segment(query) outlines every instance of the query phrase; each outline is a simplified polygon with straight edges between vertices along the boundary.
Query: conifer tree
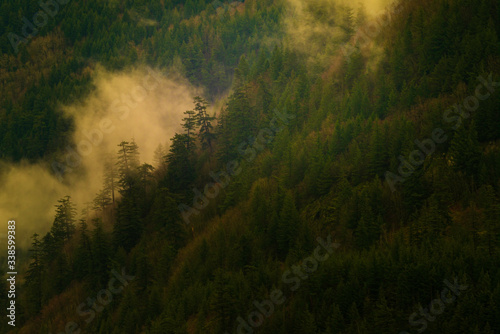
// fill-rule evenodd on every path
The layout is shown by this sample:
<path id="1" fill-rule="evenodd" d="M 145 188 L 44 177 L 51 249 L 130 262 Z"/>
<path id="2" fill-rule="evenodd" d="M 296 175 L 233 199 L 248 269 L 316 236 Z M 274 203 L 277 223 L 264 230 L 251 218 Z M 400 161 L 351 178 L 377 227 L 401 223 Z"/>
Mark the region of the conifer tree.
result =
<path id="1" fill-rule="evenodd" d="M 93 209 L 97 211 L 97 210 L 104 211 L 104 209 L 112 203 L 112 199 L 109 195 L 108 191 L 106 189 L 102 189 L 96 195 L 93 202 Z"/>
<path id="2" fill-rule="evenodd" d="M 195 136 L 196 126 L 198 121 L 196 112 L 193 110 L 188 110 L 183 113 L 187 116 L 181 120 L 185 123 L 183 123 L 182 126 L 185 131 L 185 137 L 184 137 L 186 144 L 186 148 L 189 152 L 193 152 L 195 147 Z"/>
<path id="3" fill-rule="evenodd" d="M 124 193 L 131 190 L 134 185 L 136 181 L 137 168 L 139 167 L 139 154 L 138 147 L 134 140 L 130 142 L 123 141 L 118 145 L 120 148 L 118 151 L 118 157 L 116 165 L 118 166 L 118 184 L 121 188 L 120 192 L 123 194 Z"/>
<path id="4" fill-rule="evenodd" d="M 454 136 L 448 153 L 450 162 L 451 162 L 455 170 L 460 171 L 469 176 L 476 176 L 478 171 L 480 157 L 481 153 L 474 123 L 473 121 L 467 128 L 464 124 L 460 126 Z"/>
<path id="5" fill-rule="evenodd" d="M 165 157 L 167 153 L 166 152 L 162 144 L 160 142 L 154 152 L 154 162 L 157 170 L 158 169 L 165 163 Z"/>
<path id="6" fill-rule="evenodd" d="M 355 30 L 355 20 L 353 11 L 351 7 L 347 6 L 346 6 L 341 9 L 342 13 L 342 25 L 341 23 L 342 29 L 347 33 L 346 40 L 348 40 Z"/>
<path id="7" fill-rule="evenodd" d="M 137 203 L 132 196 L 128 195 L 122 198 L 118 205 L 117 212 L 117 220 L 113 228 L 113 237 L 115 246 L 119 247 L 123 247 L 126 251 L 130 251 L 140 238 L 143 230 L 139 207 Z"/>
<path id="8" fill-rule="evenodd" d="M 87 227 L 86 219 L 80 219 L 80 226 L 79 230 L 80 234 L 78 245 L 75 251 L 74 268 L 74 272 L 77 278 L 82 279 L 88 275 L 92 272 L 92 263 L 93 259 L 92 257 L 91 242 L 89 234 Z"/>
<path id="9" fill-rule="evenodd" d="M 210 152 L 212 152 L 212 143 L 215 138 L 215 133 L 214 135 L 212 123 L 215 118 L 214 116 L 210 116 L 207 111 L 207 107 L 208 103 L 201 97 L 198 96 L 194 98 L 195 107 L 194 110 L 197 124 L 195 125 L 199 126 L 199 131 L 198 135 L 202 144 L 202 148 L 209 148 Z"/>
<path id="10" fill-rule="evenodd" d="M 342 332 L 345 326 L 344 316 L 343 315 L 338 304 L 334 303 L 332 306 L 332 310 L 326 322 L 326 330 L 325 334 L 333 334 Z"/>
<path id="11" fill-rule="evenodd" d="M 291 192 L 287 192 L 284 198 L 283 203 L 278 222 L 277 231 L 277 240 L 278 252 L 281 256 L 282 259 L 284 259 L 288 253 L 289 249 L 293 246 L 296 238 L 299 227 L 300 221 L 299 215 L 294 202 Z"/>
<path id="12" fill-rule="evenodd" d="M 195 176 L 195 171 L 192 164 L 191 154 L 188 149 L 186 144 L 187 140 L 187 134 L 175 134 L 171 140 L 172 142 L 169 152 L 166 157 L 166 160 L 168 164 L 166 180 L 169 188 L 174 193 L 180 194 L 190 191 L 189 187 L 194 180 Z"/>
<path id="13" fill-rule="evenodd" d="M 97 278 L 95 281 L 100 287 L 107 283 L 108 278 L 109 262 L 109 257 L 110 253 L 108 241 L 103 229 L 101 220 L 98 218 L 93 219 L 94 227 L 91 233 L 91 241 L 92 263 L 93 277 Z M 122 244 L 126 247 L 130 245 L 127 244 Z"/>
<path id="14" fill-rule="evenodd" d="M 154 168 L 151 164 L 144 163 L 138 167 L 138 176 L 141 187 L 141 190 L 147 193 L 149 191 L 153 181 L 153 174 Z"/>
<path id="15" fill-rule="evenodd" d="M 180 219 L 178 205 L 174 197 L 167 188 L 161 188 L 156 196 L 152 211 L 153 211 L 153 221 L 158 227 L 163 229 L 166 235 L 166 240 L 171 247 L 175 250 L 179 249 L 184 244 L 186 237 L 186 232 L 183 224 Z"/>
<path id="16" fill-rule="evenodd" d="M 56 205 L 56 215 L 51 229 L 51 233 L 56 243 L 61 245 L 67 240 L 71 237 L 75 230 L 75 222 L 76 210 L 69 195 L 57 201 L 61 204 Z"/>
<path id="17" fill-rule="evenodd" d="M 369 170 L 371 175 L 377 175 L 381 177 L 385 171 L 385 156 L 387 151 L 386 149 L 386 145 L 384 145 L 384 139 L 381 127 L 378 123 L 376 123 L 372 132 L 369 155 L 368 157 L 369 163 Z"/>
<path id="18" fill-rule="evenodd" d="M 229 273 L 224 272 L 221 268 L 215 272 L 215 276 L 213 284 L 214 288 L 210 300 L 210 309 L 214 314 L 217 321 L 217 328 L 220 333 L 226 328 L 230 327 L 231 315 L 232 315 L 235 302 L 230 286 L 231 282 Z"/>
<path id="19" fill-rule="evenodd" d="M 112 203 L 114 206 L 115 200 L 115 191 L 117 184 L 117 176 L 116 164 L 113 160 L 108 158 L 105 162 L 104 165 L 104 185 L 103 189 L 111 196 Z"/>
<path id="20" fill-rule="evenodd" d="M 30 261 L 26 275 L 26 284 L 28 291 L 28 299 L 29 305 L 28 309 L 29 313 L 33 314 L 37 314 L 41 310 L 42 302 L 42 281 L 44 266 L 42 260 L 42 244 L 38 237 L 39 235 L 35 233 L 32 237 L 32 241 L 30 250 Z"/>
<path id="21" fill-rule="evenodd" d="M 497 250 L 500 244 L 500 227 L 498 223 L 500 220 L 500 203 L 495 194 L 494 188 L 490 185 L 485 185 L 478 191 L 479 195 L 479 201 L 484 209 L 484 217 L 483 228 L 480 234 L 486 241 L 486 246 L 491 257 Z"/>

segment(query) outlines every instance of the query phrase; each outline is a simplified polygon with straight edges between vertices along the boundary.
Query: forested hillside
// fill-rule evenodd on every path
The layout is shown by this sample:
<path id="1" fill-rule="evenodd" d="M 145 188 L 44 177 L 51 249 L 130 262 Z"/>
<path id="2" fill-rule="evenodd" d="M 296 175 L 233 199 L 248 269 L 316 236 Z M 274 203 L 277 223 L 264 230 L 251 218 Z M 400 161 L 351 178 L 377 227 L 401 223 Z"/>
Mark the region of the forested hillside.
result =
<path id="1" fill-rule="evenodd" d="M 51 229 L 32 236 L 28 262 L 18 277 L 17 319 L 15 328 L 2 321 L 1 332 L 22 333 L 366 333 L 500 333 L 500 3 L 496 0 L 403 0 L 388 6 L 384 14 L 369 12 L 364 6 L 337 1 L 247 0 L 243 2 L 169 1 L 88 1 L 62 3 L 34 37 L 12 44 L 13 33 L 23 36 L 23 17 L 31 18 L 40 8 L 36 0 L 19 4 L 11 0 L 0 4 L 0 159 L 10 163 L 50 163 L 72 141 L 75 121 L 60 110 L 60 105 L 84 101 L 95 88 L 92 79 L 100 66 L 117 73 L 141 65 L 179 73 L 204 93 L 193 97 L 191 110 L 186 111 L 174 137 L 159 139 L 154 163 L 141 160 L 141 149 L 132 136 L 118 139 L 114 150 L 101 165 L 105 167 L 101 189 L 91 203 L 77 203 L 70 193 L 58 200 Z M 1 293 L 0 302 L 7 308 L 7 293 Z M 3 278 L 2 290 L 9 288 Z"/>

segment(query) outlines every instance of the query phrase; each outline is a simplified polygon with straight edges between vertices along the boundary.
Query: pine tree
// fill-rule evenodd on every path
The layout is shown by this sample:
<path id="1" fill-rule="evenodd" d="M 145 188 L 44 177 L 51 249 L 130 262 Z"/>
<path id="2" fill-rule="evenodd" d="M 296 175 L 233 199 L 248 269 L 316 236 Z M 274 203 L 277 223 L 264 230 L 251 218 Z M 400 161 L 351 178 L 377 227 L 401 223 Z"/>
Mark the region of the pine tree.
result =
<path id="1" fill-rule="evenodd" d="M 251 193 L 250 198 L 250 215 L 252 226 L 256 231 L 267 233 L 268 229 L 269 215 L 269 210 L 270 204 L 265 192 L 264 193 L 265 186 L 264 182 L 258 181 Z"/>
<path id="2" fill-rule="evenodd" d="M 128 159 L 129 161 L 129 156 L 128 152 L 129 142 L 123 141 L 118 145 L 120 148 L 118 152 L 118 160 L 116 164 L 119 166 L 119 172 L 122 176 L 127 174 L 129 170 L 129 164 Z"/>
<path id="3" fill-rule="evenodd" d="M 271 111 L 271 106 L 273 99 L 267 82 L 261 77 L 259 77 L 258 80 L 258 84 L 259 90 L 257 96 L 257 100 L 256 105 L 260 113 L 267 116 L 270 115 Z M 298 90 L 300 91 L 301 86 L 300 84 Z M 302 85 L 303 81 L 301 81 Z"/>
<path id="4" fill-rule="evenodd" d="M 299 228 L 300 220 L 299 215 L 294 202 L 291 192 L 287 192 L 283 201 L 283 205 L 280 213 L 279 218 L 277 229 L 277 242 L 278 252 L 281 256 L 282 259 L 284 259 L 288 253 L 289 249 L 294 246 L 294 241 L 296 240 L 297 234 Z"/>
<path id="5" fill-rule="evenodd" d="M 370 174 L 373 175 L 383 176 L 386 168 L 385 164 L 386 158 L 385 156 L 387 151 L 382 132 L 378 123 L 374 123 L 374 129 L 372 132 L 369 155 L 368 157 L 369 163 Z"/>
<path id="6" fill-rule="evenodd" d="M 478 191 L 479 195 L 479 201 L 484 209 L 484 216 L 483 229 L 480 233 L 482 237 L 486 239 L 486 246 L 491 257 L 498 248 L 500 244 L 500 227 L 498 223 L 500 220 L 500 203 L 495 194 L 494 188 L 490 185 L 485 185 Z"/>
<path id="7" fill-rule="evenodd" d="M 280 47 L 276 46 L 275 46 L 272 53 L 271 57 L 270 66 L 271 76 L 273 80 L 277 80 L 283 69 L 283 51 Z"/>
<path id="8" fill-rule="evenodd" d="M 140 212 L 136 202 L 132 196 L 128 195 L 129 196 L 124 196 L 118 205 L 117 212 L 117 219 L 114 226 L 113 231 L 114 244 L 118 247 L 123 247 L 126 251 L 130 251 L 136 244 L 140 238 L 143 230 L 142 223 L 140 217 Z"/>
<path id="9" fill-rule="evenodd" d="M 169 152 L 166 157 L 166 160 L 168 164 L 166 180 L 168 187 L 173 193 L 181 194 L 190 191 L 190 186 L 195 178 L 195 171 L 191 162 L 192 160 L 192 156 L 188 149 L 186 144 L 187 140 L 187 134 L 175 134 L 171 141 L 172 141 Z"/>
<path id="10" fill-rule="evenodd" d="M 215 133 L 214 135 L 212 123 L 215 117 L 209 115 L 207 111 L 207 107 L 208 103 L 201 97 L 198 96 L 194 98 L 195 108 L 194 108 L 197 125 L 200 127 L 198 135 L 202 144 L 202 148 L 209 148 L 211 154 L 212 152 L 212 143 L 215 138 Z"/>
<path id="11" fill-rule="evenodd" d="M 227 104 L 227 126 L 224 131 L 230 131 L 230 137 L 234 147 L 244 142 L 252 141 L 248 138 L 255 134 L 256 130 L 256 117 L 253 109 L 250 104 L 247 94 L 246 87 L 238 87 L 231 96 Z"/>
<path id="12" fill-rule="evenodd" d="M 186 148 L 189 152 L 193 152 L 195 147 L 195 134 L 196 126 L 198 121 L 196 112 L 193 110 L 188 110 L 183 113 L 187 116 L 181 120 L 185 123 L 183 123 L 182 126 L 185 131 L 185 136 L 184 138 L 186 142 Z"/>
<path id="13" fill-rule="evenodd" d="M 448 153 L 449 159 L 455 170 L 460 171 L 469 176 L 473 177 L 477 175 L 481 153 L 474 123 L 473 121 L 468 128 L 464 125 L 460 126 L 454 136 Z"/>
<path id="14" fill-rule="evenodd" d="M 114 205 L 115 201 L 115 191 L 117 179 L 117 175 L 116 164 L 113 160 L 107 158 L 104 164 L 104 185 L 103 189 L 109 194 L 111 195 L 112 204 Z"/>
<path id="15" fill-rule="evenodd" d="M 42 302 L 42 277 L 44 269 L 42 258 L 42 253 L 43 251 L 41 242 L 38 238 L 38 234 L 35 233 L 32 237 L 32 242 L 30 250 L 30 261 L 26 275 L 26 284 L 28 291 L 28 297 L 29 305 L 28 310 L 30 314 L 37 314 L 41 310 Z"/>
<path id="16" fill-rule="evenodd" d="M 345 322 L 344 317 L 341 311 L 339 306 L 337 304 L 333 304 L 332 309 L 332 311 L 326 322 L 326 326 L 327 330 L 326 330 L 325 334 L 333 334 L 340 333 L 344 330 L 345 326 Z"/>
<path id="17" fill-rule="evenodd" d="M 78 245 L 75 251 L 75 255 L 73 264 L 75 276 L 80 279 L 84 278 L 92 272 L 92 260 L 93 262 L 91 247 L 91 242 L 89 234 L 87 228 L 87 224 L 85 219 L 80 219 L 80 226 L 79 230 L 80 234 Z"/>
<path id="18" fill-rule="evenodd" d="M 140 184 L 142 192 L 148 193 L 150 189 L 153 182 L 153 174 L 154 168 L 151 164 L 144 163 L 138 167 L 138 177 Z"/>
<path id="19" fill-rule="evenodd" d="M 354 32 L 355 31 L 354 26 L 355 21 L 353 11 L 351 7 L 345 6 L 342 10 L 342 22 L 341 26 L 342 28 L 346 33 L 346 39 L 347 41 Z"/>
<path id="20" fill-rule="evenodd" d="M 184 225 L 180 219 L 178 205 L 174 197 L 167 188 L 161 188 L 155 198 L 152 211 L 153 213 L 153 223 L 158 227 L 163 229 L 166 235 L 165 239 L 171 247 L 176 250 L 180 248 L 185 243 L 186 237 L 186 233 Z"/>
<path id="21" fill-rule="evenodd" d="M 93 210 L 99 210 L 104 211 L 104 209 L 112 203 L 112 199 L 109 195 L 108 191 L 105 189 L 103 189 L 97 193 L 95 199 L 94 197 L 93 206 Z"/>
<path id="22" fill-rule="evenodd" d="M 92 263 L 92 276 L 96 278 L 95 283 L 99 286 L 103 286 L 107 283 L 108 277 L 108 271 L 110 250 L 109 247 L 108 240 L 103 230 L 102 223 L 99 218 L 93 219 L 94 227 L 91 234 L 91 241 Z M 126 250 L 129 244 L 118 244 L 121 246 L 123 245 Z"/>
<path id="23" fill-rule="evenodd" d="M 126 192 L 131 190 L 137 180 L 136 176 L 139 165 L 139 154 L 138 147 L 133 139 L 130 143 L 125 141 L 123 141 L 118 145 L 120 148 L 117 153 L 118 153 L 118 157 L 116 165 L 118 166 L 118 184 L 121 188 L 120 192 L 123 194 Z"/>
<path id="24" fill-rule="evenodd" d="M 317 324 L 315 318 L 315 317 L 307 308 L 301 312 L 299 322 L 299 328 L 298 333 L 309 334 L 313 334 L 317 333 Z M 301 305 L 303 305 L 302 302 Z"/>
<path id="25" fill-rule="evenodd" d="M 389 307 L 385 295 L 381 289 L 379 295 L 379 299 L 376 304 L 374 311 L 373 310 L 374 316 L 374 322 L 373 324 L 377 332 L 384 333 L 389 333 L 397 331 L 396 320 L 395 322 L 394 316 L 395 310 Z"/>
<path id="26" fill-rule="evenodd" d="M 51 233 L 56 242 L 61 245 L 71 237 L 75 230 L 75 222 L 76 210 L 69 195 L 57 201 L 61 204 L 56 205 L 56 215 L 51 229 Z"/>
<path id="27" fill-rule="evenodd" d="M 154 152 L 154 157 L 153 161 L 156 167 L 156 169 L 159 169 L 163 164 L 164 166 L 165 160 L 166 152 L 162 144 L 160 143 L 157 147 Z"/>
<path id="28" fill-rule="evenodd" d="M 244 54 L 240 57 L 240 59 L 238 65 L 238 66 L 235 70 L 235 85 L 238 86 L 243 85 L 249 72 L 249 67 L 248 63 Z"/>
<path id="29" fill-rule="evenodd" d="M 58 246 L 60 246 L 53 236 L 51 232 L 48 232 L 42 239 L 42 262 L 45 263 L 49 263 L 53 260 L 54 260 L 59 251 L 60 247 Z"/>
<path id="30" fill-rule="evenodd" d="M 235 157 L 234 150 L 235 152 L 236 143 L 231 140 L 231 134 L 229 130 L 229 126 L 227 113 L 227 109 L 222 108 L 218 116 L 217 123 L 216 134 L 218 151 L 217 149 L 216 156 L 220 163 L 226 163 Z"/>
<path id="31" fill-rule="evenodd" d="M 90 218 L 91 213 L 93 204 L 92 202 L 85 202 L 82 209 L 81 214 L 82 219 L 83 219 L 86 221 L 88 221 Z"/>
<path id="32" fill-rule="evenodd" d="M 218 332 L 222 332 L 225 328 L 229 328 L 235 302 L 234 297 L 230 288 L 230 275 L 222 270 L 224 269 L 219 269 L 214 273 L 213 292 L 210 298 L 210 309 L 214 314 L 217 321 L 216 329 L 218 329 Z"/>

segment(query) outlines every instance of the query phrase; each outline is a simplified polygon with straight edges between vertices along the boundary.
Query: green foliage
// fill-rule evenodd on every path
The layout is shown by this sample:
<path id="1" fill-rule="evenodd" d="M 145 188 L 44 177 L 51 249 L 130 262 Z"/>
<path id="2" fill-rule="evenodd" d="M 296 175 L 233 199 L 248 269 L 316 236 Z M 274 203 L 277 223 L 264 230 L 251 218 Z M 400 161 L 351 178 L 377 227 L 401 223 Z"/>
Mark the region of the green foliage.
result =
<path id="1" fill-rule="evenodd" d="M 94 281 L 95 289 L 106 285 L 107 284 L 109 268 L 110 247 L 107 235 L 104 232 L 100 219 L 97 218 L 93 220 L 94 228 L 91 233 L 90 240 L 90 246 L 92 257 L 91 276 Z M 124 248 L 130 245 L 126 243 L 123 243 Z"/>
<path id="2" fill-rule="evenodd" d="M 30 261 L 28 269 L 26 273 L 26 281 L 25 285 L 28 290 L 27 295 L 27 303 L 26 307 L 28 315 L 36 315 L 41 310 L 42 304 L 42 281 L 44 270 L 42 259 L 43 251 L 41 242 L 36 233 L 32 237 L 33 241 L 30 250 Z"/>
<path id="3" fill-rule="evenodd" d="M 133 139 L 131 142 L 122 141 L 118 146 L 120 147 L 117 153 L 118 178 L 118 184 L 120 187 L 120 193 L 124 194 L 132 189 L 137 180 L 137 175 L 139 164 L 139 154 L 138 147 Z"/>
<path id="4" fill-rule="evenodd" d="M 478 74 L 498 73 L 498 3 L 492 0 L 422 1 L 404 2 L 370 46 L 345 58 L 331 58 L 327 69 L 306 69 L 307 58 L 291 46 L 275 44 L 281 33 L 269 34 L 278 27 L 282 6 L 271 1 L 245 1 L 244 5 L 223 4 L 218 9 L 202 1 L 135 3 L 82 2 L 78 10 L 91 9 L 93 14 L 78 18 L 76 9 L 66 9 L 68 16 L 59 25 L 77 56 L 118 70 L 139 60 L 162 67 L 176 63 L 192 83 L 205 86 L 209 103 L 228 89 L 234 76 L 233 88 L 216 118 L 207 114 L 208 102 L 198 96 L 183 122 L 184 132 L 173 137 L 168 152 L 158 148 L 156 168 L 139 161 L 139 150 L 135 142 L 120 142 L 115 172 L 110 167 L 96 205 L 102 213 L 114 201 L 114 188 L 121 190 L 114 217 L 97 219 L 89 232 L 84 220 L 75 234 L 75 211 L 68 197 L 60 201 L 52 230 L 41 240 L 34 239 L 26 285 L 26 315 L 31 318 L 44 309 L 40 322 L 49 327 L 51 313 L 43 306 L 77 279 L 98 290 L 107 284 L 113 263 L 130 263 L 137 277 L 89 329 L 94 332 L 221 333 L 237 329 L 237 316 L 244 318 L 254 309 L 253 300 L 264 300 L 275 288 L 285 292 L 285 305 L 274 305 L 274 312 L 259 329 L 263 333 L 382 333 L 412 330 L 408 317 L 440 296 L 447 278 L 470 286 L 426 329 L 430 333 L 499 333 L 500 321 L 496 315 L 500 293 L 499 251 L 500 238 L 498 97 L 492 93 L 456 132 L 446 131 L 448 138 L 408 171 L 393 191 L 382 178 L 386 171 L 403 174 L 398 169 L 419 146 L 437 127 L 444 128 L 443 112 L 476 91 Z M 50 79 L 40 78 L 16 99 L 2 99 L 2 143 L 9 144 L 1 157 L 19 158 L 58 150 L 51 137 L 70 132 L 71 122 L 59 117 L 34 93 L 46 83 L 53 89 L 67 73 L 78 73 L 84 65 L 70 61 L 51 70 Z M 342 246 L 301 282 L 300 288 L 292 292 L 282 277 L 287 268 L 315 251 L 315 238 L 333 233 Z M 348 8 L 339 9 L 340 22 L 333 22 L 319 11 L 324 3 L 310 4 L 318 18 L 342 30 L 346 41 L 364 20 L 362 9 L 357 16 Z M 202 189 L 210 183 L 218 190 L 205 207 L 193 200 L 193 189 Z M 198 204 L 196 222 L 186 225 L 180 217 L 179 203 Z M 86 85 L 84 76 L 66 83 L 74 93 Z M 154 20 L 154 25 L 137 27 L 137 17 Z M 61 96 L 67 90 L 57 90 L 53 96 Z M 41 89 L 40 97 L 53 95 Z M 114 34 L 99 33 L 109 28 Z M 212 171 L 224 171 L 214 178 Z"/>
<path id="5" fill-rule="evenodd" d="M 117 209 L 117 219 L 113 229 L 113 238 L 115 246 L 123 247 L 126 251 L 130 251 L 137 243 L 140 239 L 143 228 L 138 205 L 132 197 L 126 196 L 119 202 Z"/>
<path id="6" fill-rule="evenodd" d="M 75 230 L 76 214 L 76 210 L 69 195 L 57 201 L 61 204 L 56 205 L 56 213 L 52 227 L 50 232 L 55 241 L 59 243 L 61 248 L 64 242 L 70 239 L 73 234 Z"/>
<path id="7" fill-rule="evenodd" d="M 195 111 L 193 110 L 189 110 L 184 112 L 184 115 L 186 115 L 186 117 L 182 119 L 184 123 L 183 122 L 182 126 L 185 131 L 184 136 L 186 144 L 186 147 L 187 151 L 192 152 L 195 148 L 195 126 L 197 122 L 197 116 Z"/>
<path id="8" fill-rule="evenodd" d="M 474 123 L 472 123 L 468 128 L 461 126 L 457 131 L 454 136 L 448 153 L 450 161 L 454 169 L 462 172 L 471 177 L 477 176 L 480 157 L 481 155 L 477 134 Z"/>
<path id="9" fill-rule="evenodd" d="M 297 210 L 295 206 L 294 200 L 291 193 L 287 192 L 284 198 L 277 226 L 276 235 L 277 247 L 278 253 L 283 260 L 288 253 L 290 248 L 294 247 L 300 222 L 299 215 Z"/>
<path id="10" fill-rule="evenodd" d="M 182 194 L 187 192 L 195 177 L 195 171 L 192 164 L 192 152 L 189 151 L 187 143 L 188 139 L 186 134 L 176 134 L 171 140 L 171 144 L 169 152 L 166 157 L 167 164 L 168 164 L 166 177 L 165 179 L 168 188 L 175 193 Z"/>
<path id="11" fill-rule="evenodd" d="M 215 135 L 213 129 L 212 123 L 216 117 L 208 115 L 207 108 L 208 103 L 201 97 L 198 96 L 194 98 L 195 107 L 194 110 L 196 114 L 196 118 L 197 126 L 199 126 L 199 131 L 198 135 L 202 144 L 202 148 L 206 149 L 208 147 L 211 154 L 213 149 L 212 144 L 215 139 Z"/>

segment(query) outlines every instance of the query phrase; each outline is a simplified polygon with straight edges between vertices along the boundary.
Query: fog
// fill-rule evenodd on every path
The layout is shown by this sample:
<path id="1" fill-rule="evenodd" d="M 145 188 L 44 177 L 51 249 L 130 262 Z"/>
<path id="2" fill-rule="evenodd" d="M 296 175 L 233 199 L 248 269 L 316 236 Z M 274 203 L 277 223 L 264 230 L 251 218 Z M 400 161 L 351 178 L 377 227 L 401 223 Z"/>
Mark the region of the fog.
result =
<path id="1" fill-rule="evenodd" d="M 345 25 L 345 8 L 351 8 L 353 12 L 353 22 L 357 22 L 359 12 L 365 13 L 365 18 L 366 22 L 382 14 L 385 10 L 394 1 L 390 0 L 367 0 L 355 2 L 340 0 L 286 0 L 286 14 L 284 18 L 284 24 L 287 35 L 286 42 L 287 46 L 292 48 L 308 56 L 308 65 L 323 67 L 331 62 L 331 56 L 337 53 L 342 45 L 346 43 L 348 38 L 345 32 L 341 27 Z"/>
<path id="2" fill-rule="evenodd" d="M 102 185 L 103 162 L 106 157 L 115 156 L 120 142 L 134 139 L 139 147 L 141 161 L 152 163 L 154 151 L 159 144 L 168 145 L 169 140 L 180 127 L 184 111 L 193 108 L 192 101 L 194 96 L 202 94 L 201 89 L 193 87 L 174 71 L 164 72 L 147 68 L 136 68 L 121 72 L 109 72 L 99 67 L 93 71 L 94 90 L 82 101 L 60 106 L 62 111 L 74 119 L 76 128 L 73 138 L 73 147 L 68 143 L 59 157 L 53 161 L 36 164 L 21 163 L 8 165 L 0 162 L 0 216 L 3 220 L 16 219 L 17 241 L 25 246 L 34 232 L 42 235 L 48 231 L 53 221 L 57 200 L 67 195 L 71 196 L 80 214 L 84 203 L 92 201 Z M 339 45 L 345 41 L 344 32 L 339 28 L 342 18 L 338 9 L 343 6 L 352 6 L 355 18 L 360 4 L 339 0 L 286 0 L 287 8 L 284 23 L 288 38 L 288 45 L 310 56 L 318 63 L 329 61 L 331 55 L 339 50 Z M 361 1 L 369 16 L 377 15 L 389 4 L 390 0 Z"/>
<path id="3" fill-rule="evenodd" d="M 58 199 L 67 195 L 71 196 L 80 214 L 84 203 L 92 201 L 96 194 L 102 187 L 103 162 L 106 157 L 115 156 L 120 142 L 134 139 L 139 147 L 141 162 L 153 163 L 153 153 L 159 144 L 167 144 L 176 131 L 180 131 L 184 110 L 193 109 L 192 101 L 194 96 L 202 94 L 201 90 L 193 87 L 184 79 L 173 71 L 166 73 L 148 68 L 139 68 L 113 74 L 99 67 L 93 74 L 95 89 L 82 101 L 60 106 L 62 111 L 74 118 L 76 127 L 73 138 L 74 146 L 69 143 L 59 157 L 52 161 L 38 164 L 21 163 L 8 165 L 4 163 L 0 165 L 1 174 L 0 179 L 0 216 L 4 220 L 15 219 L 17 243 L 25 246 L 34 232 L 43 235 L 49 230 L 53 220 Z"/>

